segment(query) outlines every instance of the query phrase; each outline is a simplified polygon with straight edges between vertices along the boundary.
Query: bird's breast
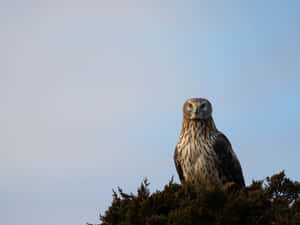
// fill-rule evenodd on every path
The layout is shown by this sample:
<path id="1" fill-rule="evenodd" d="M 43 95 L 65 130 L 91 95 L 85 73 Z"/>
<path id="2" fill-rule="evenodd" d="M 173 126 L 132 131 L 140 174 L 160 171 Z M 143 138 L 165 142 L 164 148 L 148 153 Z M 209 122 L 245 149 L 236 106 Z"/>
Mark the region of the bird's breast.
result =
<path id="1" fill-rule="evenodd" d="M 215 166 L 215 153 L 212 148 L 215 140 L 215 136 L 208 137 L 203 137 L 202 135 L 195 132 L 190 132 L 180 136 L 178 144 L 177 143 L 177 148 L 179 152 L 181 164 L 183 170 L 183 174 L 186 180 L 193 180 L 195 179 L 204 180 L 208 177 L 218 176 Z"/>

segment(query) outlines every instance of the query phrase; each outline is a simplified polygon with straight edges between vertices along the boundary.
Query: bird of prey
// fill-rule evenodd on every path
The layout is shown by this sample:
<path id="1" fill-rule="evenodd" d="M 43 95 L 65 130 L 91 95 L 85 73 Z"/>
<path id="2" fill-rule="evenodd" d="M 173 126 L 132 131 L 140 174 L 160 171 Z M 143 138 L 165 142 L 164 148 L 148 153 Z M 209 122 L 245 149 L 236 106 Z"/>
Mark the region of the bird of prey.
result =
<path id="1" fill-rule="evenodd" d="M 244 186 L 245 184 L 240 164 L 237 157 L 232 148 L 231 144 L 224 134 L 217 130 L 212 115 L 212 105 L 207 99 L 199 98 L 191 98 L 186 101 L 183 106 L 183 115 L 182 128 L 180 136 L 174 152 L 174 161 L 181 183 L 188 182 L 193 183 L 197 183 L 216 186 L 223 185 L 227 183 L 234 183 L 240 186 Z"/>

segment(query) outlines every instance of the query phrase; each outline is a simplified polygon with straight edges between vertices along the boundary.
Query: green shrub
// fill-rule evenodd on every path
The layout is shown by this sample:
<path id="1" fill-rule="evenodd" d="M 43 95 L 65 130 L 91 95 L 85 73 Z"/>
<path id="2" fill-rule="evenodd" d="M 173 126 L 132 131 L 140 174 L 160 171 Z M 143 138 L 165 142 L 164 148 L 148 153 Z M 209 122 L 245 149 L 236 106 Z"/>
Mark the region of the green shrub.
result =
<path id="1" fill-rule="evenodd" d="M 138 189 L 137 194 L 126 194 L 119 188 L 118 193 L 114 191 L 112 203 L 104 215 L 100 215 L 101 225 L 199 225 L 197 224 L 209 225 L 300 225 L 300 183 L 292 181 L 285 176 L 284 171 L 260 181 L 253 181 L 251 185 L 246 187 L 240 188 L 234 185 L 222 188 L 208 187 L 204 187 L 199 185 L 179 184 L 174 183 L 173 179 L 166 185 L 162 191 L 157 191 L 151 194 L 148 188 L 149 184 L 146 179 Z"/>

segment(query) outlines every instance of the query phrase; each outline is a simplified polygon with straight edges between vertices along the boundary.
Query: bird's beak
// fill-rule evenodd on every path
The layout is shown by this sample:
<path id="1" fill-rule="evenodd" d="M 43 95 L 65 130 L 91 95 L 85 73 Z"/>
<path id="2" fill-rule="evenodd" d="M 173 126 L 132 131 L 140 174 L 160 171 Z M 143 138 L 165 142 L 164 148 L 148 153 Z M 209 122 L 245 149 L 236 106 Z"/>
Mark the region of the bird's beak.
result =
<path id="1" fill-rule="evenodd" d="M 193 113 L 197 113 L 198 111 L 198 105 L 193 105 Z"/>

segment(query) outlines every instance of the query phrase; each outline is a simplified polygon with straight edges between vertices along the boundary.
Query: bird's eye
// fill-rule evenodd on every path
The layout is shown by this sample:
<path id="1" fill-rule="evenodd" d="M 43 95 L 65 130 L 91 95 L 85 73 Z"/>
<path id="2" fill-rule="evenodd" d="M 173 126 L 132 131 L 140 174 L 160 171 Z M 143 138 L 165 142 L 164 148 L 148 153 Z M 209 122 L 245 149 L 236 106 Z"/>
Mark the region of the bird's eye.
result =
<path id="1" fill-rule="evenodd" d="M 204 109 L 205 108 L 207 104 L 205 103 L 203 103 L 200 105 L 200 109 Z"/>
<path id="2" fill-rule="evenodd" d="M 188 105 L 188 109 L 189 107 L 190 109 L 194 107 L 193 106 L 190 102 Z"/>

